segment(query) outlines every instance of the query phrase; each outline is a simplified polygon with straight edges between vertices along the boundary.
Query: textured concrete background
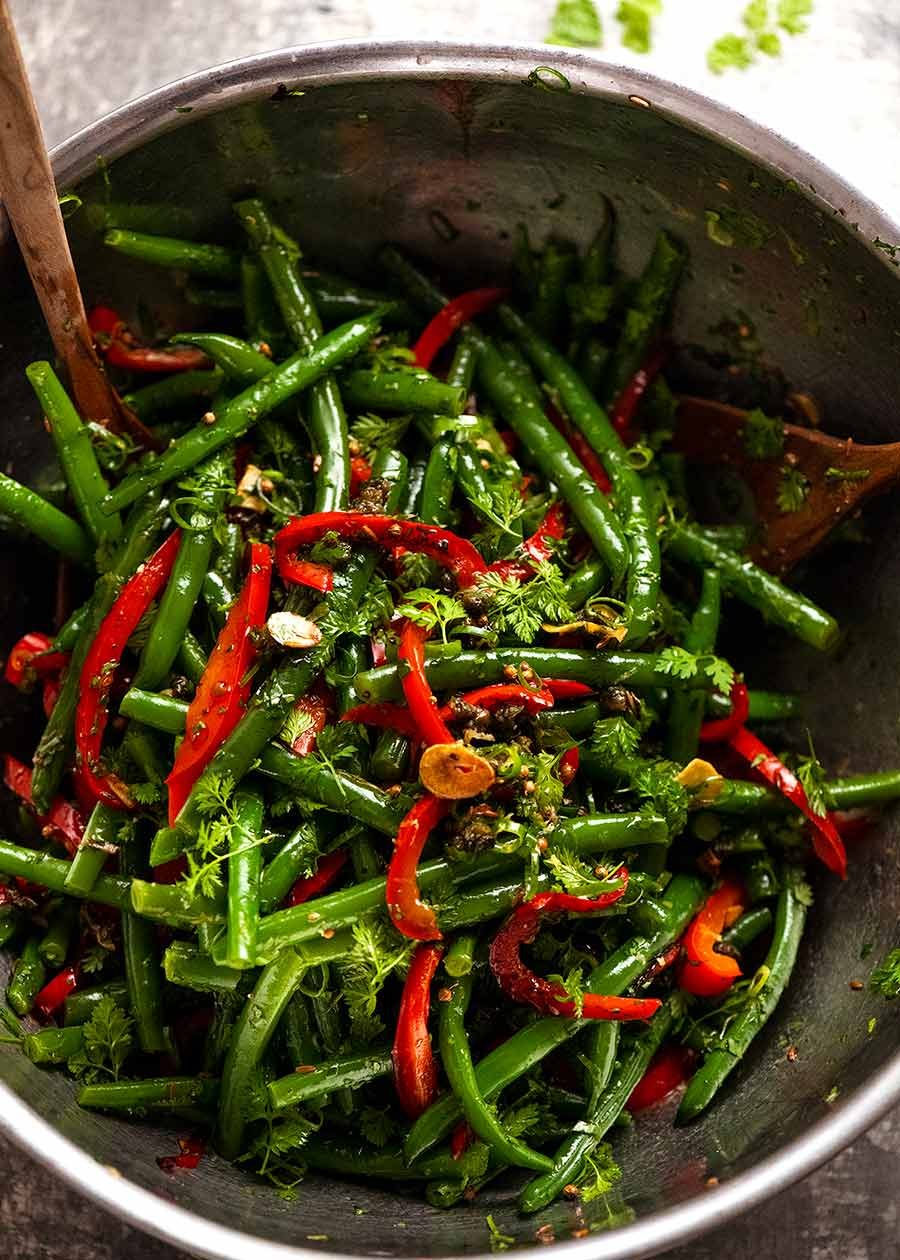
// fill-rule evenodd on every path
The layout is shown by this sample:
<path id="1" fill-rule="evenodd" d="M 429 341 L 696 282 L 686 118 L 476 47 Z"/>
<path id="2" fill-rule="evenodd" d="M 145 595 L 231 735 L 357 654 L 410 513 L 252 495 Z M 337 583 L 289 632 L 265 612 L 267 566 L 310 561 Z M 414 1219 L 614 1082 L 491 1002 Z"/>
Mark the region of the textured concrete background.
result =
<path id="1" fill-rule="evenodd" d="M 50 143 L 54 143 L 111 108 L 179 75 L 246 54 L 292 44 L 342 38 L 541 40 L 554 0 L 150 0 L 11 0 Z M 784 58 L 717 78 L 705 69 L 705 48 L 720 35 L 735 29 L 746 0 L 666 0 L 651 56 L 645 58 L 621 49 L 612 17 L 614 0 L 599 0 L 606 19 L 605 57 L 650 69 L 716 97 L 774 128 L 836 169 L 900 220 L 900 165 L 894 160 L 900 125 L 900 6 L 896 0 L 818 0 L 808 34 L 785 42 Z M 690 1246 L 671 1253 L 675 1260 L 826 1260 L 892 1260 L 900 1255 L 900 1116 L 895 1113 L 817 1174 L 762 1209 Z M 0 1148 L 0 1254 L 18 1260 L 186 1260 L 169 1247 L 136 1233 L 72 1193 L 17 1151 Z"/>

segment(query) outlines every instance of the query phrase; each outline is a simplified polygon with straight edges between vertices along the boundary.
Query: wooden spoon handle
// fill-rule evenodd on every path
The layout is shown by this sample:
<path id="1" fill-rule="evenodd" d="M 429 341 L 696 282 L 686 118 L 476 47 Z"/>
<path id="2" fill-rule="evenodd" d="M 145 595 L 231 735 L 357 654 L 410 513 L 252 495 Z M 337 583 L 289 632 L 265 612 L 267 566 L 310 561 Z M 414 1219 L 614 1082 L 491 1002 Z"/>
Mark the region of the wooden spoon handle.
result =
<path id="1" fill-rule="evenodd" d="M 0 191 L 58 356 L 65 366 L 82 417 L 116 425 L 119 414 L 118 402 L 95 353 L 62 219 L 55 184 L 19 44 L 6 0 L 0 0 Z"/>

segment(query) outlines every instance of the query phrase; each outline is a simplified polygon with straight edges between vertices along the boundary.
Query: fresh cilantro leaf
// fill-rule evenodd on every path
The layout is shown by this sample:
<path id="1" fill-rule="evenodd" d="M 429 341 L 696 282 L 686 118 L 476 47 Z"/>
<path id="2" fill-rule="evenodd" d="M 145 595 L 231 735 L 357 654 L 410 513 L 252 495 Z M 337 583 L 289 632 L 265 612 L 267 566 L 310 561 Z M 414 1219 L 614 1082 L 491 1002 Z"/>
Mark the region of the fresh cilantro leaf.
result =
<path id="1" fill-rule="evenodd" d="M 574 1004 L 574 1013 L 576 1018 L 581 1018 L 583 1013 L 585 992 L 581 967 L 576 965 L 568 971 L 565 977 L 559 974 L 547 976 L 549 980 L 555 982 L 564 991 L 565 995 Z"/>
<path id="2" fill-rule="evenodd" d="M 366 414 L 359 417 L 351 427 L 349 435 L 351 440 L 357 444 L 360 454 L 366 458 L 371 458 L 380 451 L 395 448 L 400 444 L 412 419 L 411 415 L 388 417 L 371 414 Z"/>
<path id="3" fill-rule="evenodd" d="M 651 50 L 652 19 L 662 11 L 662 0 L 622 0 L 616 12 L 616 19 L 622 26 L 621 36 L 623 44 L 633 51 L 646 54 Z"/>
<path id="4" fill-rule="evenodd" d="M 389 621 L 393 611 L 393 604 L 388 587 L 382 579 L 374 577 L 370 582 L 362 599 L 357 603 L 348 598 L 333 591 L 329 599 L 326 614 L 316 619 L 324 641 L 333 643 L 341 637 L 347 635 L 366 638 L 375 630 Z"/>
<path id="5" fill-rule="evenodd" d="M 544 622 L 564 623 L 571 615 L 564 578 L 558 567 L 548 560 L 537 565 L 535 576 L 524 584 L 516 577 L 505 577 L 498 573 L 486 573 L 480 576 L 472 591 L 472 597 L 478 604 L 484 604 L 495 630 L 514 634 L 520 643 L 529 644 L 533 641 Z"/>
<path id="6" fill-rule="evenodd" d="M 410 551 L 402 554 L 400 558 L 400 569 L 397 584 L 401 590 L 420 588 L 426 586 L 434 571 L 434 563 L 426 554 Z"/>
<path id="7" fill-rule="evenodd" d="M 714 42 L 707 54 L 707 66 L 715 74 L 721 74 L 728 68 L 746 69 L 752 64 L 753 56 L 749 40 L 745 37 L 734 34 L 726 34 Z"/>
<path id="8" fill-rule="evenodd" d="M 765 31 L 758 35 L 756 41 L 756 46 L 758 50 L 768 57 L 780 57 L 782 50 L 781 39 L 775 31 Z"/>
<path id="9" fill-rule="evenodd" d="M 551 22 L 551 27 L 545 39 L 546 44 L 577 47 L 599 47 L 602 43 L 602 30 L 601 21 L 594 0 L 559 0 Z"/>
<path id="10" fill-rule="evenodd" d="M 360 1117 L 360 1128 L 365 1139 L 372 1145 L 380 1149 L 384 1147 L 398 1132 L 398 1125 L 389 1108 L 379 1109 L 370 1106 L 364 1108 Z"/>
<path id="11" fill-rule="evenodd" d="M 804 789 L 810 806 L 814 813 L 821 817 L 825 817 L 831 804 L 830 796 L 827 786 L 825 770 L 816 756 L 810 739 L 810 752 L 808 756 L 800 757 L 796 774 Z"/>
<path id="12" fill-rule="evenodd" d="M 810 483 L 803 473 L 798 469 L 786 464 L 782 469 L 776 500 L 779 510 L 783 513 L 789 513 L 799 511 L 803 506 L 809 494 L 811 488 Z"/>
<path id="13" fill-rule="evenodd" d="M 632 756 L 636 753 L 640 742 L 640 733 L 626 718 L 619 716 L 602 719 L 595 724 L 591 738 L 591 750 L 604 768 L 611 769 L 621 760 Z"/>
<path id="14" fill-rule="evenodd" d="M 199 780 L 194 790 L 194 801 L 197 809 L 200 814 L 207 817 L 218 814 L 233 807 L 233 797 L 235 782 L 232 776 L 222 776 L 211 774 L 206 774 Z"/>
<path id="15" fill-rule="evenodd" d="M 768 0 L 751 0 L 742 15 L 742 20 L 748 30 L 756 32 L 763 31 L 769 24 L 769 5 Z"/>
<path id="16" fill-rule="evenodd" d="M 629 786 L 652 812 L 663 817 L 671 835 L 678 835 L 686 826 L 689 800 L 688 792 L 675 777 L 681 768 L 670 762 L 662 759 L 657 761 L 640 761 L 631 769 Z"/>
<path id="17" fill-rule="evenodd" d="M 143 805 L 152 805 L 162 801 L 164 794 L 164 790 L 162 784 L 158 782 L 129 783 L 130 793 L 137 803 Z"/>
<path id="18" fill-rule="evenodd" d="M 292 708 L 279 733 L 279 738 L 286 744 L 290 746 L 314 725 L 313 718 L 311 714 L 301 706 L 297 705 Z"/>
<path id="19" fill-rule="evenodd" d="M 337 964 L 340 975 L 342 991 L 352 1016 L 357 1013 L 370 1017 L 375 1015 L 378 995 L 389 977 L 407 967 L 414 943 L 397 932 L 392 926 L 378 918 L 361 918 L 352 927 L 353 945 Z"/>
<path id="20" fill-rule="evenodd" d="M 103 1072 L 117 1080 L 132 1047 L 134 1020 L 121 1009 L 110 995 L 104 995 L 97 1004 L 91 1017 L 83 1027 L 83 1047 L 81 1052 L 68 1061 L 70 1069 L 77 1074 L 95 1076 Z"/>
<path id="21" fill-rule="evenodd" d="M 711 680 L 717 689 L 722 693 L 726 695 L 730 694 L 734 680 L 734 671 L 731 665 L 723 659 L 716 656 L 709 655 L 698 658 L 702 665 L 703 671 Z"/>
<path id="22" fill-rule="evenodd" d="M 522 540 L 521 518 L 529 511 L 529 501 L 522 497 L 518 480 L 503 477 L 486 481 L 486 493 L 468 494 L 468 498 L 483 524 L 481 531 L 472 540 L 483 553 L 497 557 L 505 555 Z"/>
<path id="23" fill-rule="evenodd" d="M 581 1185 L 580 1201 L 587 1204 L 608 1193 L 622 1177 L 621 1170 L 613 1158 L 612 1149 L 608 1143 L 601 1143 L 586 1157 L 587 1175 L 586 1179 Z"/>
<path id="24" fill-rule="evenodd" d="M 784 424 L 779 418 L 769 417 L 761 410 L 757 408 L 748 413 L 743 427 L 743 439 L 744 449 L 751 458 L 758 459 L 778 458 L 784 451 Z"/>
<path id="25" fill-rule="evenodd" d="M 813 12 L 813 0 L 779 0 L 777 12 L 777 21 L 779 26 L 791 35 L 803 34 L 808 29 L 808 23 L 803 20 Z"/>
<path id="26" fill-rule="evenodd" d="M 696 656 L 682 648 L 677 646 L 671 646 L 664 649 L 658 656 L 657 665 L 659 672 L 679 679 L 686 680 L 695 677 L 698 671 L 698 661 Z"/>
<path id="27" fill-rule="evenodd" d="M 466 609 L 460 601 L 454 597 L 429 588 L 418 588 L 407 593 L 403 604 L 394 608 L 395 613 L 429 630 L 439 628 L 443 643 L 447 643 L 447 631 L 450 625 L 457 621 L 465 621 L 467 617 Z"/>
<path id="28" fill-rule="evenodd" d="M 615 887 L 618 881 L 605 878 L 603 869 L 590 865 L 568 849 L 560 848 L 548 854 L 544 862 L 553 873 L 554 882 L 560 884 L 565 892 L 574 896 L 591 897 L 599 896 Z M 596 872 L 597 868 L 602 872 L 599 876 Z"/>
<path id="29" fill-rule="evenodd" d="M 893 1000 L 900 997 L 900 947 L 889 952 L 872 972 L 869 981 L 870 989 L 888 1000 Z"/>

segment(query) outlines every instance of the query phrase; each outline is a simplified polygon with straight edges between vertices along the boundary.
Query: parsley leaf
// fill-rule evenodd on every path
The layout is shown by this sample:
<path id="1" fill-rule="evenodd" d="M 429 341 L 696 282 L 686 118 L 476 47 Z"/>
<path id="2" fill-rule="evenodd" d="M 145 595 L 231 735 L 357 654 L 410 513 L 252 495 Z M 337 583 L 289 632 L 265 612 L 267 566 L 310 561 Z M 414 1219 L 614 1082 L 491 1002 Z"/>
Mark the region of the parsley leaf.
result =
<path id="1" fill-rule="evenodd" d="M 524 584 L 517 578 L 489 572 L 480 576 L 472 592 L 473 598 L 484 602 L 487 606 L 492 624 L 497 631 L 513 633 L 521 644 L 529 644 L 533 642 L 544 621 L 564 623 L 571 615 L 564 578 L 558 567 L 549 561 L 542 561 L 537 567 L 535 576 Z"/>
<path id="2" fill-rule="evenodd" d="M 406 593 L 405 602 L 394 609 L 395 613 L 429 630 L 439 627 L 442 640 L 446 645 L 448 628 L 454 622 L 467 619 L 467 612 L 462 603 L 454 597 L 429 588 L 419 588 Z"/>
<path id="3" fill-rule="evenodd" d="M 133 1019 L 118 1006 L 114 998 L 107 994 L 100 999 L 91 1017 L 83 1027 L 83 1049 L 68 1061 L 68 1068 L 75 1074 L 95 1078 L 102 1072 L 117 1081 L 133 1044 Z"/>
<path id="4" fill-rule="evenodd" d="M 613 1158 L 611 1145 L 601 1142 L 585 1160 L 590 1176 L 581 1186 L 580 1202 L 588 1203 L 608 1193 L 622 1176 L 621 1170 Z"/>
<path id="5" fill-rule="evenodd" d="M 360 1128 L 364 1138 L 372 1145 L 378 1148 L 382 1148 L 398 1133 L 398 1125 L 391 1113 L 390 1107 L 379 1109 L 369 1106 L 364 1108 L 360 1116 Z"/>
<path id="6" fill-rule="evenodd" d="M 744 449 L 751 458 L 758 459 L 778 458 L 784 451 L 784 425 L 780 419 L 767 416 L 762 410 L 756 408 L 747 415 L 744 425 L 743 434 Z"/>
<path id="7" fill-rule="evenodd" d="M 602 43 L 602 30 L 601 21 L 594 0 L 559 0 L 545 43 L 555 45 L 578 47 L 599 47 Z"/>
<path id="8" fill-rule="evenodd" d="M 728 68 L 746 69 L 752 64 L 753 56 L 748 38 L 734 34 L 726 34 L 714 42 L 707 54 L 707 66 L 713 74 L 722 74 Z"/>
<path id="9" fill-rule="evenodd" d="M 637 729 L 622 716 L 602 719 L 595 724 L 591 738 L 591 748 L 592 752 L 605 769 L 611 769 L 622 759 L 633 756 L 636 752 L 640 742 L 640 735 Z"/>
<path id="10" fill-rule="evenodd" d="M 810 740 L 810 754 L 799 759 L 797 771 L 797 776 L 803 787 L 811 808 L 815 814 L 822 817 L 826 816 L 831 803 L 826 781 L 826 775 L 824 769 L 815 754 Z"/>
<path id="11" fill-rule="evenodd" d="M 786 464 L 782 469 L 776 500 L 779 510 L 783 513 L 789 513 L 799 511 L 803 506 L 810 492 L 810 483 L 803 473 L 798 469 Z"/>
<path id="12" fill-rule="evenodd" d="M 649 53 L 651 47 L 652 19 L 660 13 L 662 8 L 662 0 L 622 0 L 616 12 L 616 19 L 622 26 L 621 38 L 624 45 L 633 51 L 640 53 Z"/>
<path id="13" fill-rule="evenodd" d="M 397 447 L 403 438 L 412 420 L 412 415 L 387 417 L 371 414 L 364 414 L 357 419 L 350 429 L 350 439 L 356 443 L 362 456 L 369 459 L 380 451 Z"/>
<path id="14" fill-rule="evenodd" d="M 894 949 L 888 953 L 871 973 L 869 982 L 871 991 L 879 994 L 889 1001 L 900 997 L 900 949 Z"/>
<path id="15" fill-rule="evenodd" d="M 382 919 L 364 918 L 357 921 L 352 927 L 353 945 L 337 964 L 341 980 L 341 989 L 349 1010 L 354 1040 L 371 1041 L 383 1032 L 383 1025 L 376 1013 L 378 995 L 390 976 L 406 969 L 415 943 L 401 935 Z"/>
<path id="16" fill-rule="evenodd" d="M 696 676 L 698 669 L 698 662 L 696 656 L 682 648 L 677 646 L 670 646 L 662 651 L 658 656 L 657 665 L 659 672 L 683 680 L 687 680 Z"/>
<path id="17" fill-rule="evenodd" d="M 808 28 L 808 23 L 803 20 L 813 12 L 813 0 L 779 0 L 777 14 L 777 21 L 779 26 L 791 35 L 803 34 Z"/>

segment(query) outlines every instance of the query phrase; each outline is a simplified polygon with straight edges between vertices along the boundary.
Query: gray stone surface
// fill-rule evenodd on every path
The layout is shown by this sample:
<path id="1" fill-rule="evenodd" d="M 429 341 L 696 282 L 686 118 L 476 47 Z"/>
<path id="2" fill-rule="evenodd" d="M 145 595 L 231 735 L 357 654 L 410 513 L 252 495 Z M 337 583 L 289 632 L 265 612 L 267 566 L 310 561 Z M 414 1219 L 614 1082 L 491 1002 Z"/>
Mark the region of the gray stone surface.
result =
<path id="1" fill-rule="evenodd" d="M 249 0 L 231 4 L 198 0 L 11 0 L 50 142 L 56 142 L 80 126 L 126 100 L 182 74 L 241 55 L 291 44 L 339 38 L 458 38 L 540 40 L 554 0 Z M 889 0 L 819 0 L 809 34 L 789 43 L 783 60 L 715 79 L 704 67 L 704 50 L 717 35 L 734 28 L 746 0 L 667 0 L 652 56 L 643 59 L 618 47 L 611 17 L 615 3 L 602 0 L 608 32 L 605 56 L 650 68 L 714 96 L 771 125 L 839 170 L 900 218 L 900 167 L 891 159 L 900 122 L 900 8 Z M 672 1254 L 675 1260 L 840 1260 L 891 1260 L 900 1255 L 898 1216 L 900 1115 L 893 1115 L 807 1181 L 738 1222 Z M 0 1147 L 0 1256 L 22 1260 L 183 1260 L 179 1252 L 140 1234 L 95 1208 L 18 1151 Z"/>

